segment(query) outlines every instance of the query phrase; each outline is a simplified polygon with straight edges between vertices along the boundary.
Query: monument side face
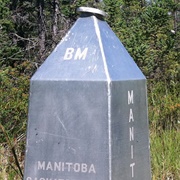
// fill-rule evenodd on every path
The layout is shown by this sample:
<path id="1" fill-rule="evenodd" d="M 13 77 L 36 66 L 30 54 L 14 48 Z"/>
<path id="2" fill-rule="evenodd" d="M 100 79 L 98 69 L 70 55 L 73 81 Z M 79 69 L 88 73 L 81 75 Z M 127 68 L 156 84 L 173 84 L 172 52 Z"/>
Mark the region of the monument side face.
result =
<path id="1" fill-rule="evenodd" d="M 108 143 L 107 98 L 107 87 L 106 82 L 51 82 L 33 81 L 31 84 L 31 89 L 32 93 L 30 98 L 29 115 L 29 120 L 27 138 L 27 140 L 25 174 L 25 180 L 70 180 L 101 180 L 99 179 L 108 180 Z"/>
<path id="2" fill-rule="evenodd" d="M 111 128 L 112 136 L 112 180 L 122 179 L 125 180 L 141 180 L 139 179 L 150 180 L 151 178 L 150 170 L 149 147 L 149 133 L 148 129 L 147 108 L 146 85 L 146 79 L 142 80 L 128 81 L 116 82 L 112 83 L 112 130 Z"/>

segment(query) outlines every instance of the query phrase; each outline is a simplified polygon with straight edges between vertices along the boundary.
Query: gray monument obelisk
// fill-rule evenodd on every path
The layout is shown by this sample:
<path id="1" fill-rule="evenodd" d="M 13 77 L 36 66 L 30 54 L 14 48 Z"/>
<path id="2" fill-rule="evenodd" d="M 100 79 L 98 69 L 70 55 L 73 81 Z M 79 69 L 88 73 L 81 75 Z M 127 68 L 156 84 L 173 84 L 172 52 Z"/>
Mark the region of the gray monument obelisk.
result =
<path id="1" fill-rule="evenodd" d="M 31 79 L 27 137 L 24 180 L 132 180 L 151 180 L 150 166 L 149 145 L 149 137 L 147 107 L 146 79 L 118 38 L 103 19 L 105 13 L 97 9 L 82 7 L 77 10 L 81 13 L 80 17 L 62 40 Z"/>

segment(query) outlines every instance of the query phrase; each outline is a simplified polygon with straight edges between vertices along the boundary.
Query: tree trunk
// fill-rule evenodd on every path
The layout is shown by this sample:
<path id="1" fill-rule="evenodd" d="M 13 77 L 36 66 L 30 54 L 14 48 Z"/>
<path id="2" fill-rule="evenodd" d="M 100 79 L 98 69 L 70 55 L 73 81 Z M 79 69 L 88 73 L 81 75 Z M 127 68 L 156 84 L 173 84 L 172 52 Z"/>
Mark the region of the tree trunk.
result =
<path id="1" fill-rule="evenodd" d="M 59 0 L 53 0 L 53 10 L 52 23 L 53 21 L 52 26 L 52 32 L 53 46 L 57 45 L 56 44 L 56 39 L 58 32 L 58 20 L 60 12 L 59 9 Z"/>
<path id="2" fill-rule="evenodd" d="M 145 0 L 141 0 L 141 7 L 144 7 L 146 3 L 145 4 Z"/>
<path id="3" fill-rule="evenodd" d="M 45 51 L 45 42 L 46 38 L 45 33 L 45 27 L 44 12 L 44 0 L 37 0 L 38 16 L 38 23 L 39 39 L 39 43 L 40 51 L 39 49 L 40 57 L 41 58 L 43 58 L 43 55 Z"/>
<path id="4" fill-rule="evenodd" d="M 180 10 L 178 7 L 174 12 L 174 29 L 176 32 L 179 31 L 180 15 Z M 173 1 L 175 2 L 173 3 L 178 4 L 178 1 L 176 0 Z"/>

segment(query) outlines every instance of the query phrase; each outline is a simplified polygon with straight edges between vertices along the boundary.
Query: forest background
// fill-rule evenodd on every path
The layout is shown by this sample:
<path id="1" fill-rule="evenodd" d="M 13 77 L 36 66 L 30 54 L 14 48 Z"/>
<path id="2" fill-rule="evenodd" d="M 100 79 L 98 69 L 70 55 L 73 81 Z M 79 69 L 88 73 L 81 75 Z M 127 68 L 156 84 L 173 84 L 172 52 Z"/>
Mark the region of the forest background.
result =
<path id="1" fill-rule="evenodd" d="M 23 175 L 25 144 L 29 90 L 29 80 L 33 74 L 59 42 L 76 20 L 78 16 L 76 12 L 76 8 L 82 6 L 99 7 L 108 13 L 106 20 L 116 34 L 120 39 L 143 72 L 147 78 L 148 86 L 149 119 L 150 125 L 152 180 L 178 180 L 180 176 L 180 135 L 179 131 L 180 123 L 180 82 L 180 12 L 180 0 L 154 0 L 150 1 L 140 0 L 104 0 L 103 3 L 97 5 L 94 1 L 76 0 L 0 0 L 0 102 L 0 179 L 4 180 L 21 179 Z"/>

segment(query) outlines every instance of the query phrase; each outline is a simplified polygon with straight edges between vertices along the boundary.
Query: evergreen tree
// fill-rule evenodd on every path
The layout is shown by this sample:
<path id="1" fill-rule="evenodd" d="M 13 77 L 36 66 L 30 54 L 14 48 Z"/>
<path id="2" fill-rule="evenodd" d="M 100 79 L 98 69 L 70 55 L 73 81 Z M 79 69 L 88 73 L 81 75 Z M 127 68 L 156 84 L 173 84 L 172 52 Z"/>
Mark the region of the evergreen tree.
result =
<path id="1" fill-rule="evenodd" d="M 20 48 L 17 47 L 17 45 L 16 41 L 13 41 L 12 38 L 13 34 L 15 30 L 15 27 L 13 22 L 13 18 L 11 17 L 11 13 L 9 9 L 10 1 L 8 0 L 0 0 L 0 66 L 6 65 L 4 66 L 13 65 L 14 61 L 15 61 L 19 60 L 22 56 L 22 52 L 21 52 Z"/>

